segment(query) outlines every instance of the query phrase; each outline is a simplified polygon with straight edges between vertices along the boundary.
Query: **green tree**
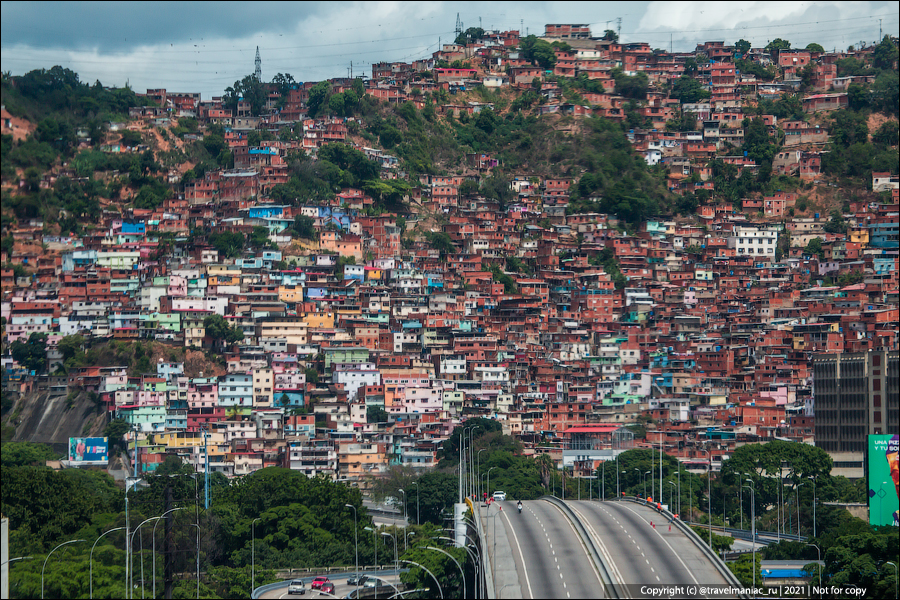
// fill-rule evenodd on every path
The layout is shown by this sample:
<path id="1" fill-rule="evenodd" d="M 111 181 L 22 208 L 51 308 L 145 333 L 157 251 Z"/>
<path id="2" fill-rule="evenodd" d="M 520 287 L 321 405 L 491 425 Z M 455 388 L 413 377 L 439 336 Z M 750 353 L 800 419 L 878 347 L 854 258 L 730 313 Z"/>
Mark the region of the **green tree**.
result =
<path id="1" fill-rule="evenodd" d="M 205 335 L 216 341 L 224 342 L 228 346 L 244 339 L 243 331 L 237 326 L 229 325 L 224 317 L 215 313 L 204 318 L 204 323 Z"/>
<path id="2" fill-rule="evenodd" d="M 10 351 L 14 360 L 27 370 L 37 373 L 43 372 L 45 368 L 47 355 L 46 344 L 47 334 L 37 333 L 30 333 L 27 343 L 20 340 L 14 341 L 10 346 Z"/>
<path id="3" fill-rule="evenodd" d="M 310 89 L 307 104 L 308 113 L 310 117 L 314 117 L 318 115 L 321 109 L 324 107 L 326 99 L 330 92 L 330 86 L 327 81 L 321 81 Z"/>
<path id="4" fill-rule="evenodd" d="M 211 245 L 218 250 L 221 257 L 232 258 L 239 256 L 243 250 L 246 239 L 245 236 L 237 232 L 224 232 L 220 233 L 213 233 L 208 236 L 208 240 Z"/>
<path id="5" fill-rule="evenodd" d="M 5 468 L 10 467 L 17 467 L 33 465 L 43 466 L 46 461 L 58 459 L 59 455 L 53 451 L 51 447 L 45 444 L 22 441 L 11 441 L 3 444 L 2 454 L 0 452 L 0 465 Z"/>
<path id="6" fill-rule="evenodd" d="M 266 227 L 260 226 L 255 226 L 251 232 L 247 236 L 247 243 L 250 248 L 260 249 L 267 248 L 271 248 L 275 247 L 274 243 L 269 238 L 269 233 Z"/>
<path id="7" fill-rule="evenodd" d="M 765 52 L 771 53 L 790 49 L 791 45 L 788 40 L 784 40 L 780 38 L 776 38 L 776 39 L 770 42 L 765 48 Z"/>
<path id="8" fill-rule="evenodd" d="M 305 215 L 296 215 L 292 228 L 298 237 L 306 239 L 317 239 L 318 233 L 314 225 L 315 221 L 312 217 Z"/>
<path id="9" fill-rule="evenodd" d="M 824 251 L 822 247 L 822 238 L 816 237 L 809 241 L 804 250 L 807 255 L 814 256 L 818 256 L 820 260 L 824 258 Z"/>
<path id="10" fill-rule="evenodd" d="M 744 39 L 740 39 L 735 43 L 735 47 L 737 51 L 744 55 L 750 50 L 752 46 L 750 42 Z"/>
<path id="11" fill-rule="evenodd" d="M 385 423 L 389 422 L 389 415 L 381 406 L 369 406 L 367 409 L 367 423 Z"/>
<path id="12" fill-rule="evenodd" d="M 896 43 L 892 41 L 890 35 L 886 35 L 876 47 L 872 55 L 872 60 L 874 67 L 878 69 L 888 70 L 895 69 L 894 65 L 898 60 L 898 48 Z"/>
<path id="13" fill-rule="evenodd" d="M 672 91 L 672 96 L 679 99 L 680 103 L 695 103 L 711 97 L 711 93 L 707 90 L 703 89 L 699 81 L 692 77 L 682 76 L 674 83 Z"/>
<path id="14" fill-rule="evenodd" d="M 602 40 L 607 41 L 618 42 L 619 36 L 615 30 L 607 29 L 601 38 Z"/>
<path id="15" fill-rule="evenodd" d="M 805 50 L 812 52 L 824 53 L 825 51 L 824 47 L 817 43 L 810 43 L 806 46 Z"/>

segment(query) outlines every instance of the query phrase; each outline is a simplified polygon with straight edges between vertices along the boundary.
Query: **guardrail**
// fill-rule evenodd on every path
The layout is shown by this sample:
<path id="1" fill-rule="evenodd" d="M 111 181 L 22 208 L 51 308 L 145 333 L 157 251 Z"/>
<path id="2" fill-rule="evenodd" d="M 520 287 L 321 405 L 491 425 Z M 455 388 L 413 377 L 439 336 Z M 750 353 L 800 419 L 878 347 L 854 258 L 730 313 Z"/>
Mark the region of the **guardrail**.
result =
<path id="1" fill-rule="evenodd" d="M 703 541 L 689 525 L 669 511 L 648 502 L 645 499 L 625 496 L 620 499 L 650 507 L 669 519 L 679 529 L 703 552 L 729 584 L 736 588 L 742 588 L 744 587 L 734 574 L 709 545 Z M 745 598 L 751 597 L 743 593 L 740 597 Z"/>
<path id="2" fill-rule="evenodd" d="M 324 575 L 332 575 L 336 574 L 343 575 L 355 573 L 354 568 L 338 567 L 339 568 L 321 569 L 293 569 L 276 571 L 277 576 L 288 573 L 288 579 L 281 581 L 263 585 L 253 590 L 250 597 L 255 600 L 261 597 L 261 595 L 267 592 L 283 588 L 287 588 L 292 580 L 301 579 L 307 584 L 311 583 L 317 576 Z M 359 572 L 360 575 L 371 575 L 378 577 L 397 575 L 400 572 L 406 571 L 402 569 L 399 571 L 392 569 L 364 571 L 362 565 Z M 301 571 L 314 574 L 302 577 L 291 576 L 290 573 Z M 379 591 L 383 588 L 389 588 L 393 590 L 390 586 L 379 586 Z"/>
<path id="3" fill-rule="evenodd" d="M 807 541 L 809 537 L 795 534 L 756 530 L 756 543 L 765 544 L 780 540 L 795 541 Z M 723 531 L 723 534 L 748 541 L 752 541 L 752 531 L 734 528 L 712 526 L 714 532 L 718 530 Z M 689 525 L 707 528 L 709 524 L 703 523 L 688 522 Z M 764 542 L 761 538 L 765 538 Z"/>
<path id="4" fill-rule="evenodd" d="M 619 591 L 613 582 L 606 565 L 584 526 L 571 509 L 565 502 L 554 496 L 551 495 L 540 498 L 560 508 L 572 524 L 585 546 L 589 551 L 598 570 L 606 592 L 605 598 L 619 598 Z"/>
<path id="5" fill-rule="evenodd" d="M 482 575 L 485 585 L 485 591 L 488 598 L 495 598 L 495 593 L 493 579 L 493 566 L 490 559 L 486 553 L 486 539 L 484 535 L 484 530 L 482 526 L 480 510 L 478 508 L 478 503 L 473 501 L 466 495 L 465 502 L 472 513 L 476 526 L 476 535 L 480 546 L 479 551 L 482 567 Z"/>

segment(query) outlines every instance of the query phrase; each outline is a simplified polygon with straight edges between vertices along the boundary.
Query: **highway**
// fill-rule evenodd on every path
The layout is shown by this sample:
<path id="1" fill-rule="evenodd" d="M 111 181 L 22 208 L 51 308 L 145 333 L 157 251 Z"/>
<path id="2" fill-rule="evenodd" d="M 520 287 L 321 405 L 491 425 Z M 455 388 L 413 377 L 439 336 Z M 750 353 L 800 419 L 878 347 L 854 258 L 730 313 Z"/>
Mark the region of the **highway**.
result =
<path id="1" fill-rule="evenodd" d="M 493 503 L 490 508 L 481 509 L 487 537 L 488 551 L 495 559 L 495 593 L 497 598 L 603 598 L 602 583 L 593 563 L 570 522 L 557 507 L 545 501 L 523 501 L 523 513 L 518 515 L 515 502 Z M 514 565 L 504 565 L 511 555 Z M 495 536 L 492 527 L 499 528 Z M 504 508 L 498 512 L 498 504 Z M 496 542 L 497 548 L 491 547 Z"/>
<path id="2" fill-rule="evenodd" d="M 666 519 L 649 507 L 629 502 L 607 502 L 569 501 L 569 505 L 592 537 L 601 555 L 609 566 L 611 575 L 617 584 L 625 584 L 620 590 L 620 597 L 651 597 L 641 591 L 641 585 L 728 585 L 728 583 L 696 545 L 676 527 L 670 527 Z M 714 595 L 694 595 L 693 597 L 721 597 Z M 671 597 L 689 597 L 685 594 Z"/>
<path id="3" fill-rule="evenodd" d="M 260 595 L 260 598 L 267 599 L 281 599 L 296 598 L 294 599 L 319 598 L 323 599 L 335 597 L 344 598 L 350 593 L 356 591 L 356 586 L 347 585 L 347 578 L 349 574 L 336 574 L 328 576 L 331 582 L 335 584 L 335 591 L 334 596 L 315 590 L 311 590 L 309 585 L 314 578 L 314 576 L 297 577 L 306 581 L 306 593 L 302 595 L 292 595 L 288 594 L 288 584 L 290 580 L 285 580 L 283 587 L 266 592 Z M 396 586 L 400 585 L 399 577 L 394 574 L 383 576 L 384 581 Z M 375 575 L 371 571 L 368 575 Z M 386 595 L 394 594 L 393 591 Z M 379 593 L 379 599 L 383 595 Z"/>

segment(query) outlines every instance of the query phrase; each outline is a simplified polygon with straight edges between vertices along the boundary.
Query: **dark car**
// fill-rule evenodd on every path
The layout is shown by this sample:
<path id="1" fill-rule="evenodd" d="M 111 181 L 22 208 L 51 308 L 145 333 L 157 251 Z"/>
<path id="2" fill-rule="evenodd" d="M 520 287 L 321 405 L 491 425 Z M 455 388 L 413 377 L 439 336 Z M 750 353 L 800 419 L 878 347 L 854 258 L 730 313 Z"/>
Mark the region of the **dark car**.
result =
<path id="1" fill-rule="evenodd" d="M 321 589 L 322 585 L 326 583 L 331 583 L 327 576 L 318 576 L 311 582 L 310 587 L 311 589 L 316 590 Z"/>
<path id="2" fill-rule="evenodd" d="M 325 581 L 318 590 L 328 594 L 334 595 L 335 587 L 333 583 L 329 581 Z"/>
<path id="3" fill-rule="evenodd" d="M 361 578 L 361 574 L 351 574 L 347 579 L 347 584 L 352 586 L 356 586 L 357 584 L 362 585 Z"/>

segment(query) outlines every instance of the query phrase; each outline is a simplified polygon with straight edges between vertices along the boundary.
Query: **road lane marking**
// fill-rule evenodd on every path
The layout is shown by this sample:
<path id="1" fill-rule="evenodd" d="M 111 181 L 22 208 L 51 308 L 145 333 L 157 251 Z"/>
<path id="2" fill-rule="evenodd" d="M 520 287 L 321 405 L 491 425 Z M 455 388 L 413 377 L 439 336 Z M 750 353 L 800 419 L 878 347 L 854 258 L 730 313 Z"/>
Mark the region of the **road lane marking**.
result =
<path id="1" fill-rule="evenodd" d="M 530 598 L 535 598 L 531 587 L 527 569 L 526 562 L 522 553 L 518 538 L 511 523 L 505 513 L 500 513 L 506 520 L 513 535 L 522 563 L 527 586 Z M 531 512 L 530 507 L 528 512 Z"/>
<path id="2" fill-rule="evenodd" d="M 592 538 L 595 544 L 599 546 L 599 550 L 603 555 L 606 561 L 605 564 L 607 569 L 612 572 L 611 577 L 613 576 L 618 580 L 612 584 L 622 584 L 626 583 L 616 564 L 601 538 L 587 518 L 574 506 L 570 506 L 571 510 L 575 513 Z M 589 562 L 593 565 L 593 559 Z M 598 579 L 600 579 L 598 572 L 597 574 Z M 596 565 L 594 567 L 596 573 Z M 606 512 L 605 508 L 602 509 Z"/>
<path id="3" fill-rule="evenodd" d="M 698 581 L 691 570 L 687 566 L 679 555 L 662 535 L 660 531 L 653 529 L 653 531 L 667 546 L 682 565 L 696 585 L 700 585 Z M 649 521 L 630 507 L 622 505 L 622 508 L 629 510 L 639 518 L 647 522 Z"/>

